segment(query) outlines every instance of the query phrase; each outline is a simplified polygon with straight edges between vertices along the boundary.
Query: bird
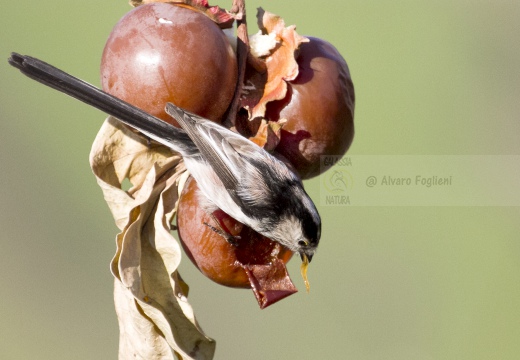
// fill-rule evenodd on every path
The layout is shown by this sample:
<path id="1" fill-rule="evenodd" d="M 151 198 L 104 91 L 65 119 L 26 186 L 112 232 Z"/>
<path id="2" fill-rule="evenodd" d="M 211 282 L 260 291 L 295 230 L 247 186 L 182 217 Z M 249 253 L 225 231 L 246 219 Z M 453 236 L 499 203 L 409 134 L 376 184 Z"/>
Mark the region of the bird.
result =
<path id="1" fill-rule="evenodd" d="M 304 189 L 301 179 L 283 162 L 250 140 L 214 122 L 180 108 L 172 103 L 166 103 L 165 108 L 167 114 L 176 120 L 182 128 L 173 126 L 122 100 L 39 59 L 13 52 L 8 60 L 9 64 L 20 70 L 24 75 L 103 111 L 154 140 L 182 155 L 187 169 L 197 182 L 203 201 L 203 207 L 209 214 L 218 209 L 257 232 L 299 254 L 302 260 L 301 270 L 308 290 L 308 284 L 306 276 L 307 267 L 316 252 L 321 236 L 321 218 L 315 205 Z"/>

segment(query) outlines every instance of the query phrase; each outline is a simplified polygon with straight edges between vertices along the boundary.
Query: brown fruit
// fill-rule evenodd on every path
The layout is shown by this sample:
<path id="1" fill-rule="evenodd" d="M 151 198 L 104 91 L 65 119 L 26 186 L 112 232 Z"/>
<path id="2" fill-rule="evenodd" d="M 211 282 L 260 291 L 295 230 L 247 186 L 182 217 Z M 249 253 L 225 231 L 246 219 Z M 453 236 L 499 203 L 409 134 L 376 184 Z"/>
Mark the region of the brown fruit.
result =
<path id="1" fill-rule="evenodd" d="M 285 263 L 292 257 L 292 252 L 279 244 L 268 239 L 242 224 L 220 210 L 213 213 L 220 222 L 218 225 L 199 205 L 198 198 L 198 189 L 196 181 L 191 178 L 186 184 L 179 201 L 177 221 L 180 239 L 186 253 L 203 274 L 220 284 L 232 287 L 250 288 L 250 283 L 242 265 L 268 265 L 275 259 L 282 259 Z M 231 235 L 240 237 L 235 245 L 231 244 L 205 223 L 215 228 L 221 227 Z"/>
<path id="2" fill-rule="evenodd" d="M 347 64 L 340 54 L 330 43 L 318 38 L 308 37 L 310 41 L 300 45 L 300 52 L 297 60 L 299 67 L 299 75 L 295 80 L 288 83 L 288 94 L 283 100 L 267 103 L 267 118 L 276 121 L 282 117 L 288 120 L 282 131 L 281 140 L 276 149 L 280 153 L 290 161 L 304 180 L 321 174 L 326 168 L 320 168 L 320 156 L 325 155 L 344 155 L 352 141 L 354 133 L 354 112 L 355 98 L 354 89 Z"/>
<path id="3" fill-rule="evenodd" d="M 196 10 L 167 3 L 151 3 L 136 7 L 124 16 L 113 29 L 103 51 L 101 66 L 101 82 L 104 90 L 166 121 L 177 125 L 175 121 L 164 112 L 166 102 L 172 102 L 182 108 L 215 121 L 220 120 L 227 109 L 233 97 L 237 79 L 237 64 L 235 54 L 222 30 L 204 14 Z"/>
<path id="4" fill-rule="evenodd" d="M 248 227 L 238 222 L 220 210 L 212 214 L 218 219 L 219 224 L 199 206 L 198 195 L 198 188 L 195 180 L 190 178 L 186 184 L 180 198 L 177 217 L 177 222 L 179 238 L 186 253 L 193 263 L 205 276 L 222 285 L 238 288 L 252 288 L 261 308 L 265 307 L 297 291 L 289 277 L 285 265 L 292 256 L 292 252 L 279 244 L 268 239 L 257 233 Z M 221 235 L 214 230 L 220 228 L 231 235 L 239 238 L 235 238 L 236 244 L 232 245 Z"/>

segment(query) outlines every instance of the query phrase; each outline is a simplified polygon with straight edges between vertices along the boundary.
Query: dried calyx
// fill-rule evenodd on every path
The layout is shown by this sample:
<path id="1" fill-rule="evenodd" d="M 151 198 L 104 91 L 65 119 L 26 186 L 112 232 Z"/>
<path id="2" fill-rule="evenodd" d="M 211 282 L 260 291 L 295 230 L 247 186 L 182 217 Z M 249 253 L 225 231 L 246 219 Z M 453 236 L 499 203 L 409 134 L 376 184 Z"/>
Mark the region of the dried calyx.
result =
<path id="1" fill-rule="evenodd" d="M 218 25 L 223 29 L 231 28 L 237 16 L 223 9 L 218 6 L 210 6 L 207 0 L 186 0 L 180 1 L 158 0 L 130 0 L 130 5 L 134 7 L 146 4 L 153 3 L 169 3 L 174 4 L 178 6 L 183 6 L 192 8 L 197 10 L 203 13 L 211 19 Z"/>

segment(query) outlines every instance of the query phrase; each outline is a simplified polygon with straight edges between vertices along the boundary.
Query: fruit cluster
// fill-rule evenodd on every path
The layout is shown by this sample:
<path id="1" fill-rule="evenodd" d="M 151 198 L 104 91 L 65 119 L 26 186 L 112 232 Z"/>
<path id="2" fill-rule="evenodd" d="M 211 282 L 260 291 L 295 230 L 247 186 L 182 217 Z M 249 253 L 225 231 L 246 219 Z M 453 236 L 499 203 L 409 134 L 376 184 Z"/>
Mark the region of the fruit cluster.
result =
<path id="1" fill-rule="evenodd" d="M 229 14 L 218 8 L 163 2 L 150 2 L 138 6 L 124 16 L 114 28 L 104 49 L 101 66 L 102 87 L 106 91 L 174 125 L 176 121 L 165 113 L 164 106 L 168 102 L 219 123 L 224 123 L 281 158 L 304 180 L 321 174 L 320 157 L 324 155 L 343 155 L 350 145 L 353 137 L 354 90 L 346 62 L 335 48 L 326 41 L 314 37 L 302 38 L 291 47 L 290 42 L 281 40 L 263 52 L 252 51 L 245 70 L 244 83 L 237 83 L 239 71 L 236 50 L 222 28 L 230 27 Z M 180 240 L 188 256 L 204 275 L 220 284 L 233 287 L 253 288 L 262 308 L 296 291 L 287 274 L 284 264 L 293 256 L 290 251 L 267 239 L 221 212 L 206 214 L 199 205 L 196 182 L 192 179 L 186 185 L 180 198 L 177 219 Z M 271 15 L 265 23 L 276 21 L 275 26 L 265 26 L 260 33 L 272 41 L 271 27 L 289 34 L 287 37 L 296 38 L 293 27 L 280 29 L 281 20 Z M 215 226 L 241 239 L 232 246 L 216 231 Z M 281 69 L 294 62 L 297 68 L 291 74 L 278 73 L 271 66 L 275 63 Z M 238 114 L 230 114 L 237 87 L 241 90 Z M 270 97 L 266 95 L 272 89 L 276 96 Z M 277 58 L 269 56 L 278 51 Z M 264 17 L 272 14 L 262 13 Z M 218 224 L 211 225 L 216 219 Z"/>

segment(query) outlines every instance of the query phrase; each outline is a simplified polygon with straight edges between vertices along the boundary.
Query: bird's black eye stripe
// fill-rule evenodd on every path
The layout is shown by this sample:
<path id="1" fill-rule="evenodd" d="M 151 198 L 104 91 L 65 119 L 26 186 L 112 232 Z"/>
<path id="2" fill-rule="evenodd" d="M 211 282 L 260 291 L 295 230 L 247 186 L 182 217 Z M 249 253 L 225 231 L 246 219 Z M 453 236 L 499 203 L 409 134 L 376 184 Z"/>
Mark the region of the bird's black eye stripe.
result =
<path id="1" fill-rule="evenodd" d="M 299 240 L 301 241 L 298 241 L 298 244 L 301 246 L 306 246 L 309 244 L 305 241 L 303 240 Z"/>
<path id="2" fill-rule="evenodd" d="M 310 214 L 306 213 L 303 214 L 299 216 L 302 220 L 302 228 L 305 238 L 309 239 L 311 243 L 315 243 L 317 244 L 319 240 L 320 234 L 319 224 L 316 223 Z"/>

